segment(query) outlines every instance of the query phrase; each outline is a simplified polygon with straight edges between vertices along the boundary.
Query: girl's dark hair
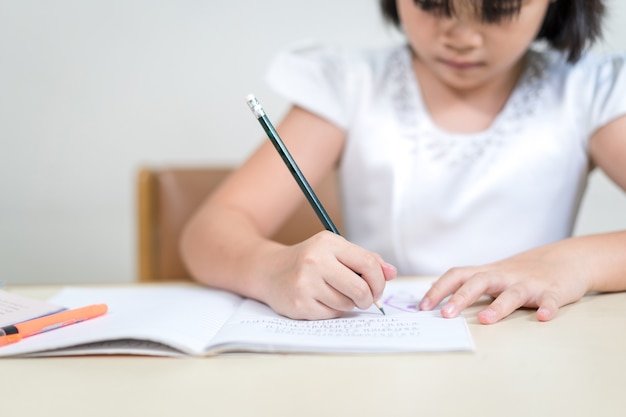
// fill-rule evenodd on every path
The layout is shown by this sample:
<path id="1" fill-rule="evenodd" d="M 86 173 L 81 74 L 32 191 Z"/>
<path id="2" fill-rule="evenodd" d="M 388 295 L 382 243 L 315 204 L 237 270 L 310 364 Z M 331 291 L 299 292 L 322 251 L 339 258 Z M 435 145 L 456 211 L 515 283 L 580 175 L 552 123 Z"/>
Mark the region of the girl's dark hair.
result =
<path id="1" fill-rule="evenodd" d="M 537 36 L 537 40 L 545 40 L 553 48 L 567 53 L 568 62 L 577 62 L 585 48 L 601 37 L 602 28 L 602 20 L 605 10 L 604 0 L 555 0 L 550 4 L 544 21 Z M 475 0 L 474 5 L 483 21 L 493 23 L 515 16 L 520 11 L 522 0 Z M 454 15 L 453 0 L 414 0 L 415 4 L 423 10 L 439 15 L 448 16 Z M 398 28 L 400 24 L 395 0 L 380 0 L 380 5 L 384 18 Z"/>

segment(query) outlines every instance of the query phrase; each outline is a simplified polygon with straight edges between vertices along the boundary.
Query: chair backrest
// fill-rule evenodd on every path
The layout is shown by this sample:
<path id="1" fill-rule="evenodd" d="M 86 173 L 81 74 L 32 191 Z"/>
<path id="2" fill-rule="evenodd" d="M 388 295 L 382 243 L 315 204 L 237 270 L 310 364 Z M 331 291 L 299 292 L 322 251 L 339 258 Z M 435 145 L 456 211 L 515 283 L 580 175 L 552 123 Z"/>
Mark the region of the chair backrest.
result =
<path id="1" fill-rule="evenodd" d="M 138 275 L 138 281 L 151 282 L 185 280 L 191 279 L 181 259 L 178 246 L 181 232 L 187 220 L 218 184 L 231 172 L 231 168 L 203 168 L 181 167 L 153 168 L 145 167 L 139 170 L 137 178 Z M 287 244 L 291 244 L 301 241 L 323 229 L 321 223 L 306 200 L 303 204 L 274 237 L 277 241 Z M 336 176 L 334 172 L 316 188 L 315 192 L 337 226 L 341 230 L 341 214 Z"/>

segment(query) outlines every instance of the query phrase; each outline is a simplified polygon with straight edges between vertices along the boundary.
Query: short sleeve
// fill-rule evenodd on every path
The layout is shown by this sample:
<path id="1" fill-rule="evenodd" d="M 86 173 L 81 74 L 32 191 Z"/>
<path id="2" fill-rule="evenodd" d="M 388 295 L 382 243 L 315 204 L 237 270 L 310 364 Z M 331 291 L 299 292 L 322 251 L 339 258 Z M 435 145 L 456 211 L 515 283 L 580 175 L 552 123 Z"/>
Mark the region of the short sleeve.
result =
<path id="1" fill-rule="evenodd" d="M 266 76 L 266 81 L 271 88 L 293 104 L 300 106 L 326 119 L 343 129 L 347 129 L 349 124 L 346 106 L 346 92 L 347 78 L 345 60 L 338 51 L 316 45 L 293 47 L 280 53 L 271 63 Z"/>
<path id="2" fill-rule="evenodd" d="M 617 118 L 626 114 L 626 54 L 615 54 L 602 59 L 598 64 L 594 79 L 594 90 L 591 104 L 590 121 L 590 134 Z"/>

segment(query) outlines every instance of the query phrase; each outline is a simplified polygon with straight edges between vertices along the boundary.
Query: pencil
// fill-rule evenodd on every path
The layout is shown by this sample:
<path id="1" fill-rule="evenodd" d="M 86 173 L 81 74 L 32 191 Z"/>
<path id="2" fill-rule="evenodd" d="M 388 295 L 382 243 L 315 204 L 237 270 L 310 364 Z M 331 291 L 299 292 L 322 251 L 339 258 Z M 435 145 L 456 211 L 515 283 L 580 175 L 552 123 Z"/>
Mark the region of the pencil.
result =
<path id="1" fill-rule="evenodd" d="M 270 140 L 286 165 L 326 230 L 330 231 L 338 235 L 341 234 L 333 222 L 312 188 L 302 173 L 300 169 L 272 124 L 258 100 L 253 94 L 247 95 L 247 102 L 252 112 L 259 122 L 268 136 Z M 384 314 L 384 310 L 380 301 L 375 299 L 374 305 Z"/>

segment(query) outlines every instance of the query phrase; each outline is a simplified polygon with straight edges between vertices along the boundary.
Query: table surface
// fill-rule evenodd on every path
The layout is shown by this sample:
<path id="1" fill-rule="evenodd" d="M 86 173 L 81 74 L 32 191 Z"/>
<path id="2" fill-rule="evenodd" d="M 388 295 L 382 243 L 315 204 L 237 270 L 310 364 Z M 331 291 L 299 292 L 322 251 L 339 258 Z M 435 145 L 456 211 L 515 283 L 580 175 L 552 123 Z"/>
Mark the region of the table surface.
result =
<path id="1" fill-rule="evenodd" d="M 465 313 L 476 348 L 475 352 L 353 355 L 299 354 L 242 354 L 203 358 L 164 358 L 120 356 L 49 358 L 0 358 L 1 416 L 177 416 L 192 415 L 215 416 L 387 416 L 626 416 L 626 293 L 588 295 L 576 303 L 562 308 L 556 318 L 546 323 L 537 322 L 533 310 L 519 310 L 498 324 L 487 326 L 479 324 L 474 316 L 481 305 L 471 306 Z M 45 299 L 61 288 L 21 286 L 7 289 L 16 293 Z"/>

